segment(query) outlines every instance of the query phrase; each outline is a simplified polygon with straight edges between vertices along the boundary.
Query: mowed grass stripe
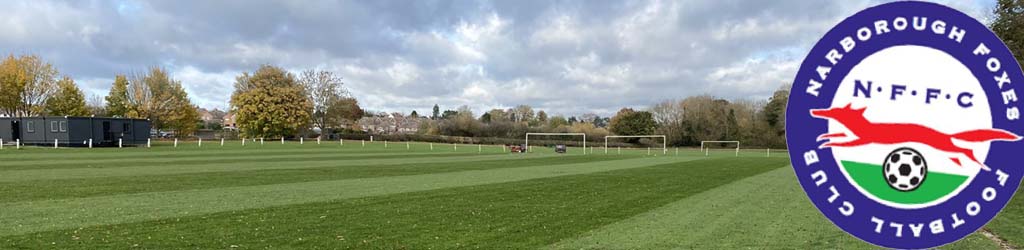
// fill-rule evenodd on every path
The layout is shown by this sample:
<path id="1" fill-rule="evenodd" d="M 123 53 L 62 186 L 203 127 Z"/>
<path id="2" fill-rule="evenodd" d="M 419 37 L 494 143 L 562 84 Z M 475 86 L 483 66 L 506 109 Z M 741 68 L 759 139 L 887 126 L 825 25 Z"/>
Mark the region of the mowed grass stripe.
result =
<path id="1" fill-rule="evenodd" d="M 305 152 L 269 153 L 264 154 L 238 155 L 213 155 L 193 157 L 156 157 L 125 159 L 110 158 L 102 159 L 76 160 L 65 160 L 61 159 L 24 162 L 8 162 L 7 166 L 0 167 L 0 170 L 56 169 L 91 168 L 109 168 L 129 166 L 137 167 L 144 166 L 176 165 L 197 165 L 223 163 L 245 164 L 251 162 L 264 162 L 270 160 L 280 162 L 290 162 L 295 163 L 305 161 L 328 160 L 332 159 L 337 160 L 371 159 L 384 158 L 438 157 L 463 156 L 478 156 L 483 154 L 475 153 L 445 153 L 411 152 L 369 153 L 349 153 L 345 154 L 336 152 Z M 493 155 L 498 153 L 486 154 Z"/>
<path id="2" fill-rule="evenodd" d="M 137 176 L 222 172 L 279 169 L 292 169 L 315 168 L 345 166 L 370 165 L 389 165 L 417 163 L 465 162 L 491 160 L 508 160 L 526 158 L 558 157 L 553 154 L 539 154 L 519 155 L 500 154 L 494 155 L 435 157 L 398 157 L 386 159 L 323 160 L 296 163 L 273 161 L 252 162 L 247 164 L 229 163 L 203 164 L 179 164 L 175 163 L 157 166 L 137 166 L 106 168 L 43 169 L 0 171 L 0 182 L 11 182 L 37 180 L 51 180 Z"/>
<path id="3" fill-rule="evenodd" d="M 651 166 L 696 159 L 688 157 L 647 157 L 643 158 L 586 163 L 468 171 L 448 173 L 296 183 L 181 191 L 147 193 L 71 199 L 6 203 L 0 213 L 0 225 L 9 225 L 0 228 L 0 235 L 11 235 L 50 230 L 151 220 L 199 214 L 325 201 L 456 187 L 518 181 L 541 178 L 590 173 Z"/>
<path id="4" fill-rule="evenodd" d="M 578 163 L 596 162 L 609 160 L 635 158 L 640 156 L 586 156 L 578 155 L 540 158 L 520 158 L 516 159 L 460 162 L 428 163 L 417 163 L 393 165 L 366 165 L 297 169 L 242 171 L 172 175 L 140 176 L 59 180 L 46 180 L 0 183 L 0 203 L 39 200 L 48 200 L 122 194 L 231 187 L 332 180 L 424 174 L 461 171 Z"/>
<path id="5" fill-rule="evenodd" d="M 820 214 L 801 189 L 791 169 L 786 167 L 755 176 L 704 192 L 633 217 L 549 246 L 552 249 L 772 249 L 876 249 L 879 248 L 859 240 L 836 227 Z M 998 249 L 996 245 L 981 235 L 972 235 L 966 239 L 945 247 L 957 249 Z"/>
<path id="6" fill-rule="evenodd" d="M 620 161 L 615 163 L 626 168 L 617 170 L 606 162 L 576 166 L 552 166 L 486 172 L 517 180 L 532 177 L 551 177 L 495 184 L 458 187 L 419 192 L 326 202 L 254 209 L 135 223 L 98 226 L 38 233 L 0 238 L 7 247 L 20 248 L 48 247 L 85 249 L 136 246 L 143 248 L 226 248 L 234 245 L 241 248 L 279 248 L 312 249 L 316 248 L 437 249 L 465 248 L 504 249 L 524 249 L 541 247 L 635 215 L 709 189 L 783 166 L 789 162 L 783 159 L 747 158 L 716 159 L 677 163 L 663 157 Z M 473 180 L 488 178 L 477 174 L 457 176 L 445 175 L 476 184 L 484 184 Z M 608 171 L 586 174 L 579 170 L 595 168 Z M 415 181 L 421 185 L 434 185 L 426 179 Z M 555 177 L 558 173 L 581 174 Z"/>

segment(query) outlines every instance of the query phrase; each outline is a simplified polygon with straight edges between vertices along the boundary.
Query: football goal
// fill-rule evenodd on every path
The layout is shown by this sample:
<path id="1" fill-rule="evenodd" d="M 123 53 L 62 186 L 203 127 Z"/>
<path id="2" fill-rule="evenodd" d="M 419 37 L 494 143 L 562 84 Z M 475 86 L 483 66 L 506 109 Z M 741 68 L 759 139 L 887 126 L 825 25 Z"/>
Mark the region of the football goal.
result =
<path id="1" fill-rule="evenodd" d="M 628 136 L 620 135 L 617 135 L 613 136 L 605 136 L 605 142 L 604 146 L 605 154 L 609 153 L 608 152 L 608 143 L 610 138 L 662 138 L 663 154 L 667 154 L 667 141 L 666 136 L 662 135 L 636 135 Z"/>
<path id="2" fill-rule="evenodd" d="M 707 156 L 709 155 L 712 148 L 720 148 L 729 149 L 731 152 L 734 148 L 735 156 L 738 156 L 739 151 L 740 147 L 740 141 L 701 141 L 701 151 Z M 731 147 L 735 143 L 735 148 Z"/>
<path id="3" fill-rule="evenodd" d="M 525 140 L 527 154 L 528 153 L 532 152 L 529 142 L 531 136 L 582 136 L 582 140 L 583 154 L 586 154 L 586 133 L 527 133 Z"/>

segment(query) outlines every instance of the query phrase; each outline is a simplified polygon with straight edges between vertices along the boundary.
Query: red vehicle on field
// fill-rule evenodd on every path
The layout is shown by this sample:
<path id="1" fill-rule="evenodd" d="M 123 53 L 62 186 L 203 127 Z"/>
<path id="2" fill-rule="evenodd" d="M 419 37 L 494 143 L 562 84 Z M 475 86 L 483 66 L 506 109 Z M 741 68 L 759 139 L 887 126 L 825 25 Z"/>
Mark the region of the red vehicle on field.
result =
<path id="1" fill-rule="evenodd" d="M 523 145 L 507 145 L 505 146 L 509 147 L 511 153 L 526 153 L 526 147 Z"/>

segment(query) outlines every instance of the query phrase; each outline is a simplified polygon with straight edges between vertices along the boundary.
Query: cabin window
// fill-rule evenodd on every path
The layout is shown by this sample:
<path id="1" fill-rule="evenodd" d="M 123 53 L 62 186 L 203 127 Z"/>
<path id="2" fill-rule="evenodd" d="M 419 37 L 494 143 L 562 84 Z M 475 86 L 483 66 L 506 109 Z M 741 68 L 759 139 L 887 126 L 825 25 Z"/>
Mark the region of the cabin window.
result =
<path id="1" fill-rule="evenodd" d="M 51 121 L 50 127 L 51 132 L 58 132 L 59 130 L 58 122 L 56 121 Z"/>
<path id="2" fill-rule="evenodd" d="M 34 128 L 34 121 L 28 121 L 26 125 L 26 131 L 30 133 L 34 133 L 35 129 Z"/>
<path id="3" fill-rule="evenodd" d="M 67 132 L 67 121 L 60 121 L 59 128 L 61 133 L 62 132 Z"/>

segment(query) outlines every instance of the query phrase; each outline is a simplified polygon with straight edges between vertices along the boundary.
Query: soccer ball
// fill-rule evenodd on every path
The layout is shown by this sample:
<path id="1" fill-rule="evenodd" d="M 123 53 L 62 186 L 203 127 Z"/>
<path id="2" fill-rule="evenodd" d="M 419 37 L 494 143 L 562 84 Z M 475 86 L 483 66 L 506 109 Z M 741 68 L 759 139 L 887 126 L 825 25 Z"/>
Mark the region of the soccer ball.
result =
<path id="1" fill-rule="evenodd" d="M 884 176 L 890 187 L 899 191 L 908 192 L 917 189 L 925 180 L 927 173 L 927 164 L 921 154 L 915 150 L 910 148 L 900 148 L 891 152 L 885 159 L 884 168 Z"/>

